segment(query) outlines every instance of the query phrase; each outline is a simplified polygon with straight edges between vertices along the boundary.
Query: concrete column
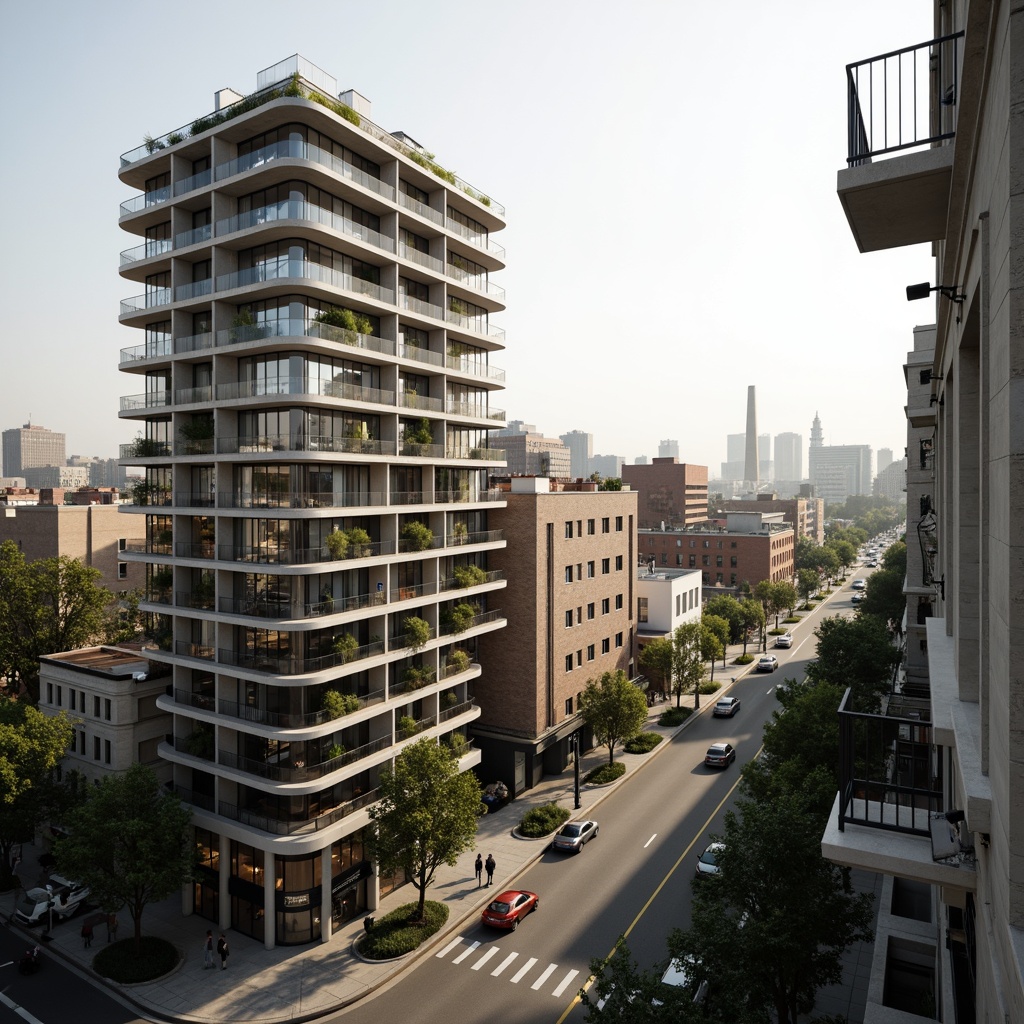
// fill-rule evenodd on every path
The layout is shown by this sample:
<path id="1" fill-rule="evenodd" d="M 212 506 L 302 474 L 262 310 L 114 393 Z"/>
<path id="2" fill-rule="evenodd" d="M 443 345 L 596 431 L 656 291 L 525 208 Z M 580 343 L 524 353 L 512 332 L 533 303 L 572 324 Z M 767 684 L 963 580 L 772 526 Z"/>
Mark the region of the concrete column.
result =
<path id="1" fill-rule="evenodd" d="M 331 846 L 329 845 L 321 850 L 321 909 L 320 913 L 321 921 L 321 941 L 325 943 L 330 942 L 333 928 L 332 905 L 332 865 Z"/>
<path id="2" fill-rule="evenodd" d="M 222 931 L 231 925 L 231 910 L 229 884 L 231 863 L 230 854 L 230 841 L 225 835 L 218 835 L 218 842 L 219 853 L 218 872 L 219 883 L 218 888 L 218 920 Z"/>
<path id="3" fill-rule="evenodd" d="M 276 869 L 275 856 L 271 851 L 264 851 L 264 944 L 266 949 L 270 950 L 274 948 L 276 943 L 276 914 L 275 889 Z"/>

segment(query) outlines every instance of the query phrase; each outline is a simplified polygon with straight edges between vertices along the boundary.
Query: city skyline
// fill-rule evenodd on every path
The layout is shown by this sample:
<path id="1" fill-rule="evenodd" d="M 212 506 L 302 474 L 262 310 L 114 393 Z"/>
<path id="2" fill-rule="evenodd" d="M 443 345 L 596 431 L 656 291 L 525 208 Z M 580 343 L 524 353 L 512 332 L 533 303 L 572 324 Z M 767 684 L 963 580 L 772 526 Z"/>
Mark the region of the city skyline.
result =
<path id="1" fill-rule="evenodd" d="M 846 152 L 845 64 L 874 54 L 880 17 L 901 46 L 929 38 L 929 5 L 872 2 L 838 33 L 840 12 L 822 4 L 794 3 L 772 67 L 774 95 L 786 98 L 768 108 L 748 102 L 764 85 L 763 39 L 777 36 L 779 11 L 761 4 L 701 9 L 646 0 L 625 12 L 606 2 L 483 8 L 466 20 L 464 6 L 440 1 L 425 25 L 408 3 L 320 11 L 315 35 L 301 18 L 268 37 L 261 28 L 280 8 L 255 0 L 241 24 L 226 8 L 183 0 L 177 16 L 200 19 L 205 30 L 190 41 L 190 61 L 213 69 L 209 80 L 189 80 L 176 65 L 119 41 L 138 8 L 114 0 L 97 8 L 69 7 L 55 24 L 47 4 L 12 8 L 0 47 L 16 79 L 32 83 L 32 105 L 10 89 L 0 101 L 7 132 L 30 152 L 75 151 L 74 175 L 56 155 L 37 162 L 32 185 L 39 202 L 14 205 L 7 230 L 18 243 L 4 261 L 10 313 L 0 400 L 11 427 L 28 419 L 68 435 L 70 453 L 108 456 L 133 438 L 128 424 L 119 421 L 118 350 L 134 342 L 117 320 L 120 301 L 131 294 L 118 276 L 117 206 L 132 195 L 114 176 L 120 153 L 212 110 L 213 87 L 251 91 L 253 71 L 297 52 L 337 71 L 341 88 L 355 88 L 372 101 L 375 120 L 390 131 L 408 129 L 444 165 L 487 187 L 508 212 L 507 312 L 499 318 L 511 344 L 505 363 L 508 413 L 543 425 L 546 433 L 593 429 L 596 452 L 654 456 L 660 438 L 679 438 L 682 459 L 714 467 L 722 461 L 721 434 L 742 427 L 742 389 L 758 384 L 760 421 L 771 430 L 805 433 L 816 407 L 829 405 L 829 442 L 898 448 L 903 363 L 911 327 L 934 318 L 934 304 L 909 304 L 893 281 L 925 281 L 932 269 L 927 245 L 859 257 L 832 183 Z M 424 86 L 424 55 L 448 52 L 457 26 L 459 75 L 487 86 L 460 91 Z M 723 273 L 739 249 L 774 252 L 779 272 Z M 730 61 L 698 50 L 679 62 L 677 39 L 729 38 Z M 351 46 L 339 62 L 325 38 L 374 39 L 389 38 L 389 61 L 381 62 L 373 47 Z M 659 201 L 645 209 L 631 202 L 638 182 L 656 180 Z M 24 186 L 21 170 L 10 160 L 0 171 L 11 195 Z M 747 371 L 722 393 L 722 360 Z M 595 160 L 594 141 L 613 141 L 617 159 Z M 77 211 L 57 232 L 44 226 L 67 207 Z M 689 424 L 721 423 L 723 407 L 731 420 L 712 435 Z M 522 173 L 542 153 L 546 174 Z M 501 41 L 501 75 L 492 73 L 496 42 Z M 611 266 L 622 291 L 601 284 Z M 638 158 L 657 143 L 657 165 Z M 40 267 L 60 267 L 59 286 Z"/>

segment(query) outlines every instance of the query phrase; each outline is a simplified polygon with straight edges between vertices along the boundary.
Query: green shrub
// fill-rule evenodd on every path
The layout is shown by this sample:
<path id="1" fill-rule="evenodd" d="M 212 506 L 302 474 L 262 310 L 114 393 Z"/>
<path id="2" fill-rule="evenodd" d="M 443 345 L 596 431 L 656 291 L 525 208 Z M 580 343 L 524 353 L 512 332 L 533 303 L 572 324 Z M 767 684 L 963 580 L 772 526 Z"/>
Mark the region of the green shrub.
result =
<path id="1" fill-rule="evenodd" d="M 376 919 L 373 925 L 361 941 L 358 951 L 368 959 L 388 959 L 404 955 L 418 948 L 420 944 L 441 929 L 447 920 L 450 908 L 444 903 L 428 900 L 424 904 L 424 917 L 421 922 L 416 919 L 418 904 L 414 902 L 403 905 L 381 918 Z"/>
<path id="2" fill-rule="evenodd" d="M 768 635 L 775 636 L 781 635 L 788 631 L 780 627 L 778 628 L 773 628 L 768 630 Z"/>
<path id="3" fill-rule="evenodd" d="M 407 739 L 419 732 L 420 726 L 416 719 L 410 716 L 401 716 L 398 721 L 397 725 L 397 729 L 402 739 Z"/>
<path id="4" fill-rule="evenodd" d="M 360 702 L 357 696 L 331 689 L 326 691 L 323 696 L 322 707 L 330 719 L 338 718 L 358 710 L 360 706 Z"/>
<path id="5" fill-rule="evenodd" d="M 487 572 L 478 566 L 472 565 L 461 566 L 454 569 L 453 575 L 458 588 L 463 589 L 487 582 Z"/>
<path id="6" fill-rule="evenodd" d="M 813 611 L 816 607 L 816 603 L 812 602 L 808 602 L 804 604 L 800 610 L 807 611 Z"/>
<path id="7" fill-rule="evenodd" d="M 624 748 L 627 753 L 638 754 L 648 753 L 662 741 L 663 736 L 653 732 L 643 732 L 635 736 L 625 742 Z"/>
<path id="8" fill-rule="evenodd" d="M 151 981 L 167 974 L 174 969 L 180 958 L 173 944 L 162 938 L 151 936 L 142 936 L 141 947 L 137 949 L 134 937 L 123 939 L 104 947 L 93 960 L 93 968 L 100 975 L 122 984 L 133 984 Z"/>
<path id="9" fill-rule="evenodd" d="M 403 626 L 410 647 L 417 650 L 423 647 L 431 639 L 431 627 L 427 621 L 417 616 L 409 616 L 404 619 Z"/>
<path id="10" fill-rule="evenodd" d="M 614 781 L 624 775 L 626 768 L 622 762 L 616 762 L 611 764 L 603 764 L 587 773 L 583 781 L 588 783 L 597 784 L 606 784 Z"/>
<path id="11" fill-rule="evenodd" d="M 682 724 L 693 712 L 691 708 L 685 707 L 673 707 L 667 709 L 660 714 L 659 719 L 659 725 L 666 727 L 675 727 Z"/>
<path id="12" fill-rule="evenodd" d="M 480 606 L 474 603 L 462 602 L 453 607 L 446 617 L 446 621 L 454 634 L 461 634 L 472 626 L 475 618 L 480 612 Z"/>
<path id="13" fill-rule="evenodd" d="M 469 654 L 464 650 L 455 648 L 449 651 L 446 660 L 446 668 L 454 673 L 458 673 L 463 672 L 469 669 L 471 663 Z"/>
<path id="14" fill-rule="evenodd" d="M 404 524 L 401 531 L 401 537 L 406 543 L 407 550 L 413 552 L 426 550 L 433 541 L 434 535 L 431 529 L 424 523 L 413 520 Z"/>
<path id="15" fill-rule="evenodd" d="M 720 689 L 722 684 L 718 681 L 704 680 L 698 688 L 700 694 L 712 694 L 716 692 Z"/>
<path id="16" fill-rule="evenodd" d="M 552 802 L 532 809 L 525 814 L 518 825 L 520 834 L 529 838 L 539 838 L 550 834 L 559 828 L 571 815 L 571 811 Z"/>
<path id="17" fill-rule="evenodd" d="M 734 659 L 734 664 L 745 665 L 752 663 L 755 659 L 755 656 L 751 654 L 741 654 Z"/>
<path id="18" fill-rule="evenodd" d="M 403 674 L 402 680 L 407 690 L 414 690 L 430 684 L 436 681 L 435 669 L 428 667 L 411 665 L 406 668 Z"/>
<path id="19" fill-rule="evenodd" d="M 336 655 L 340 656 L 343 662 L 348 661 L 354 652 L 359 646 L 356 637 L 349 633 L 342 633 L 333 638 L 332 650 Z"/>
<path id="20" fill-rule="evenodd" d="M 795 616 L 790 616 L 783 619 L 783 623 L 790 624 L 799 623 L 802 617 L 793 615 Z"/>

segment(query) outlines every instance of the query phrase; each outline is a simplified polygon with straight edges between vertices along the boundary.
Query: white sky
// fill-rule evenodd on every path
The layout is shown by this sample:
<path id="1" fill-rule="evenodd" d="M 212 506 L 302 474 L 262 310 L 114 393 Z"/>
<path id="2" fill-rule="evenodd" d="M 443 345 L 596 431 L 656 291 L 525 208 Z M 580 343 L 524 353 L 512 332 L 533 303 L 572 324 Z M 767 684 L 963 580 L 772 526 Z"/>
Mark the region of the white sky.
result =
<path id="1" fill-rule="evenodd" d="M 493 279 L 506 288 L 508 309 L 491 320 L 506 329 L 508 349 L 493 360 L 507 370 L 507 389 L 493 403 L 552 437 L 575 428 L 593 433 L 595 454 L 656 455 L 660 438 L 679 439 L 681 460 L 708 465 L 715 476 L 726 455 L 726 434 L 744 431 L 747 385 L 758 385 L 759 432 L 808 434 L 819 410 L 827 443 L 891 447 L 898 458 L 905 445 L 903 363 L 915 324 L 934 320 L 933 302 L 906 303 L 904 285 L 933 277 L 929 246 L 859 255 L 834 190 L 846 153 L 845 64 L 932 38 L 929 0 L 630 1 L 343 0 L 307 5 L 181 0 L 164 7 L 115 0 L 7 3 L 0 42 L 6 84 L 1 93 L 3 216 L 0 429 L 31 421 L 67 434 L 69 454 L 111 456 L 137 433 L 136 423 L 117 419 L 118 397 L 142 391 L 140 378 L 117 372 L 118 351 L 141 338 L 117 322 L 120 300 L 141 290 L 118 276 L 118 253 L 140 241 L 117 228 L 118 204 L 133 194 L 118 179 L 119 154 L 211 111 L 215 88 L 255 89 L 257 72 L 297 52 L 372 101 L 371 119 L 387 130 L 405 130 L 447 167 L 507 207 L 508 228 L 495 237 L 507 250 L 508 269 Z"/>

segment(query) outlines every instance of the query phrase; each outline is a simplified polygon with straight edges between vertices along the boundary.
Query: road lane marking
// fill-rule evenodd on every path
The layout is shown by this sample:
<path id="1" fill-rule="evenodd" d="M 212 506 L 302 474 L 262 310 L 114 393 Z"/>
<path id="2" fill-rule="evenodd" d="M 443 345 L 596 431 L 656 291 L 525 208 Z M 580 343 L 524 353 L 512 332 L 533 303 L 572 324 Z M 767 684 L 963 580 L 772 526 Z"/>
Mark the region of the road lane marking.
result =
<path id="1" fill-rule="evenodd" d="M 439 958 L 443 957 L 455 947 L 461 944 L 462 940 L 461 937 L 456 937 L 435 955 Z"/>
<path id="2" fill-rule="evenodd" d="M 646 844 L 645 844 L 643 848 L 646 849 L 653 842 L 657 835 L 658 834 L 653 834 Z"/>
<path id="3" fill-rule="evenodd" d="M 542 973 L 535 982 L 531 985 L 531 989 L 535 991 L 540 989 L 542 985 L 546 982 L 548 978 L 557 968 L 558 964 L 550 964 Z"/>
<path id="4" fill-rule="evenodd" d="M 520 955 L 516 952 L 511 952 L 500 965 L 491 972 L 491 977 L 497 977 Z"/>
<path id="5" fill-rule="evenodd" d="M 579 974 L 579 970 L 570 970 L 563 980 L 553 992 L 553 996 L 558 997 L 562 995 L 564 991 L 569 985 L 575 977 Z"/>
<path id="6" fill-rule="evenodd" d="M 35 1016 L 31 1015 L 28 1011 L 5 995 L 4 993 L 0 992 L 0 1002 L 9 1007 L 15 1014 L 19 1016 L 28 1024 L 43 1024 Z"/>
<path id="7" fill-rule="evenodd" d="M 452 961 L 455 964 L 459 964 L 481 945 L 480 941 L 473 941 L 468 948 Z"/>
<path id="8" fill-rule="evenodd" d="M 478 961 L 470 968 L 475 971 L 480 970 L 492 956 L 499 952 L 498 947 L 492 947 L 480 957 Z"/>
<path id="9" fill-rule="evenodd" d="M 706 831 L 715 817 L 730 798 L 743 779 L 740 773 L 736 780 L 717 806 L 713 810 L 701 828 L 680 855 L 622 935 L 622 940 L 627 939 L 655 899 L 690 853 L 697 841 Z M 581 995 L 589 990 L 596 979 L 596 975 L 590 975 L 583 986 L 554 1024 L 562 1024 L 581 1000 Z M 604 959 L 605 964 L 615 952 L 614 946 Z M 754 759 L 759 757 L 763 749 L 763 744 L 755 754 Z"/>
<path id="10" fill-rule="evenodd" d="M 510 979 L 512 983 L 518 983 L 533 966 L 537 962 L 536 958 L 530 958 L 520 970 Z"/>

